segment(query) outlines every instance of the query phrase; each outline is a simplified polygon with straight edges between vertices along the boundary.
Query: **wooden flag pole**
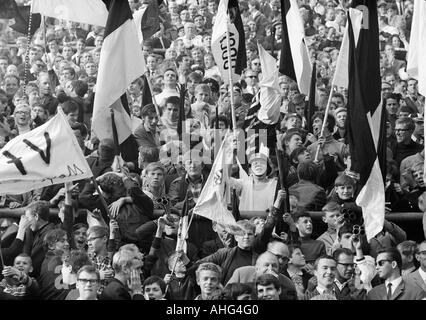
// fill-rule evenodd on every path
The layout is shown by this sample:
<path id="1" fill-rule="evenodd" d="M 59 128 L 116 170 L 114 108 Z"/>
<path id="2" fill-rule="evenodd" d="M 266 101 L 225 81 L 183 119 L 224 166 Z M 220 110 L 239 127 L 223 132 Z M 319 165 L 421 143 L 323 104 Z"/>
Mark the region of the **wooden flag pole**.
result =
<path id="1" fill-rule="evenodd" d="M 332 83 L 329 96 L 326 108 L 321 130 L 320 134 L 318 138 L 323 136 L 325 128 L 325 124 L 326 124 L 328 118 L 328 114 L 330 106 L 331 100 L 334 90 L 334 86 Z M 316 163 L 320 162 L 318 160 L 320 145 L 319 143 L 318 143 L 315 156 L 314 162 Z"/>
<path id="2" fill-rule="evenodd" d="M 159 121 L 160 125 L 162 123 L 161 118 L 160 110 L 158 105 L 153 94 L 153 91 L 151 86 L 150 79 L 145 75 L 148 81 L 146 81 L 148 85 L 150 92 L 151 92 L 152 102 L 154 104 L 155 108 Z"/>
<path id="3" fill-rule="evenodd" d="M 92 181 L 100 197 L 102 204 L 104 207 L 106 211 L 108 216 L 111 218 L 112 218 L 107 204 L 105 199 L 102 194 L 101 189 L 100 189 L 98 184 L 97 184 L 96 180 L 92 175 Z"/>

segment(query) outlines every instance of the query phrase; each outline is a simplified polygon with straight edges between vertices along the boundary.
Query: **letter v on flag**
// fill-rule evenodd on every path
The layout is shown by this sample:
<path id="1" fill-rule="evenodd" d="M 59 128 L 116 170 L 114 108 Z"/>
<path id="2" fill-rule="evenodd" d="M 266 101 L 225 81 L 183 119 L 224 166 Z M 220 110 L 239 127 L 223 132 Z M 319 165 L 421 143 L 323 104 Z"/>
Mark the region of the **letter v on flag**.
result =
<path id="1" fill-rule="evenodd" d="M 93 175 L 74 134 L 62 110 L 58 107 L 58 112 L 51 120 L 31 131 L 16 137 L 7 143 L 0 151 L 0 194 L 21 194 L 36 189 L 51 185 L 84 179 L 92 177 Z"/>

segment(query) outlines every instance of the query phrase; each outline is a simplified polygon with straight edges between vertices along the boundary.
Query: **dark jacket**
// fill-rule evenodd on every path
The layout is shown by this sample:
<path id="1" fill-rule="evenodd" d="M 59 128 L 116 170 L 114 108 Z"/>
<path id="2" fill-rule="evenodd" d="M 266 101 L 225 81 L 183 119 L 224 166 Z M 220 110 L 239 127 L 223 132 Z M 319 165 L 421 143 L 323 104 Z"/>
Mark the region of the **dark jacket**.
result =
<path id="1" fill-rule="evenodd" d="M 55 252 L 51 251 L 48 251 L 44 260 L 41 268 L 40 275 L 37 280 L 39 284 L 40 288 L 40 296 L 42 300 L 64 300 L 70 291 L 70 287 L 62 282 L 62 256 L 61 258 L 62 251 Z"/>
<path id="2" fill-rule="evenodd" d="M 417 286 L 409 282 L 403 280 L 398 286 L 392 295 L 390 300 L 421 300 L 426 298 L 426 292 Z M 375 287 L 368 292 L 367 296 L 368 300 L 387 300 L 387 289 L 384 283 Z"/>
<path id="3" fill-rule="evenodd" d="M 40 274 L 41 267 L 44 260 L 46 252 L 43 242 L 45 235 L 51 230 L 55 228 L 54 224 L 48 223 L 34 233 L 29 227 L 26 231 L 26 235 L 25 235 L 23 252 L 31 256 L 33 269 L 32 276 L 37 279 Z"/>
<path id="4" fill-rule="evenodd" d="M 111 281 L 104 289 L 100 297 L 100 300 L 145 300 L 143 296 L 138 294 L 133 296 L 133 299 L 129 292 L 128 288 L 120 281 L 115 278 L 111 280 Z"/>

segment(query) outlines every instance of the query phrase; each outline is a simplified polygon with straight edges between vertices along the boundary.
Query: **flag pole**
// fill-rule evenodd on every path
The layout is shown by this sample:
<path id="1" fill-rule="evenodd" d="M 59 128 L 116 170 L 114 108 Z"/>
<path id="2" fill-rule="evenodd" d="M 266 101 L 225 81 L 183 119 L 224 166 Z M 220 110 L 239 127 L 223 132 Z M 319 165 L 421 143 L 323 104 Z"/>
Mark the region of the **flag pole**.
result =
<path id="1" fill-rule="evenodd" d="M 323 121 L 321 130 L 320 134 L 318 138 L 323 136 L 325 128 L 325 125 L 327 121 L 328 117 L 329 110 L 332 96 L 334 92 L 334 84 L 332 83 L 328 100 Z M 320 144 L 318 143 L 315 156 L 314 162 L 317 163 L 318 163 L 318 158 L 319 154 Z"/>
<path id="2" fill-rule="evenodd" d="M 232 123 L 234 135 L 234 139 L 236 136 L 236 127 L 237 129 L 236 120 L 235 110 L 234 99 L 233 87 L 232 70 L 232 61 L 230 53 L 230 33 L 228 28 L 229 16 L 227 16 L 226 36 L 227 42 L 227 50 L 228 56 L 227 54 L 228 67 L 228 71 L 229 83 L 231 111 Z"/>
<path id="3" fill-rule="evenodd" d="M 161 121 L 160 110 L 158 105 L 153 94 L 153 91 L 151 85 L 150 80 L 147 76 L 147 82 L 150 92 L 151 92 L 152 102 L 154 104 L 155 108 L 159 121 L 159 123 L 163 123 Z M 145 75 L 146 76 L 146 73 Z"/>
<path id="4" fill-rule="evenodd" d="M 94 177 L 94 176 L 91 177 L 92 181 L 100 197 L 102 204 L 104 207 L 106 211 L 108 216 L 111 218 L 110 212 L 107 204 L 105 199 L 102 194 L 101 190 Z"/>
<path id="5" fill-rule="evenodd" d="M 29 53 L 31 36 L 32 16 L 33 9 L 33 5 L 31 3 L 30 9 L 29 20 L 27 32 L 27 47 L 24 60 L 24 82 L 23 87 L 24 93 L 26 90 L 26 86 L 28 81 L 29 63 Z"/>

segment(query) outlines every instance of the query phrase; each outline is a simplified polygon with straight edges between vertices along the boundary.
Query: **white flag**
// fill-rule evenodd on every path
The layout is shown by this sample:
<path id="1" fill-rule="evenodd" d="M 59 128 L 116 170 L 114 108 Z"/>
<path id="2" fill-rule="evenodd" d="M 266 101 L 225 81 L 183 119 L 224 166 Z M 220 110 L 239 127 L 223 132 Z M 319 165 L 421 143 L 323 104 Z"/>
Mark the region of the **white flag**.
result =
<path id="1" fill-rule="evenodd" d="M 232 163 L 233 152 L 232 145 L 232 136 L 228 135 L 222 143 L 211 170 L 208 178 L 203 188 L 192 213 L 200 215 L 225 226 L 235 226 L 236 222 L 231 212 L 227 208 L 226 194 L 227 194 L 229 188 L 228 165 Z"/>
<path id="2" fill-rule="evenodd" d="M 63 20 L 71 21 L 80 23 L 100 26 L 105 27 L 108 16 L 108 12 L 104 3 L 100 0 L 33 0 L 32 5 L 32 13 L 39 13 L 45 16 L 51 17 Z"/>
<path id="3" fill-rule="evenodd" d="M 51 120 L 39 127 L 27 133 L 18 136 L 6 144 L 0 151 L 0 194 L 21 194 L 36 189 L 51 185 L 83 179 L 92 177 L 93 175 L 75 136 L 65 116 L 59 107 L 57 114 Z"/>
<path id="4" fill-rule="evenodd" d="M 421 95 L 426 96 L 426 56 L 425 58 L 426 50 L 426 0 L 414 0 L 414 8 L 412 25 L 407 62 L 407 73 L 412 77 L 418 80 L 418 90 Z"/>
<path id="5" fill-rule="evenodd" d="M 260 88 L 260 102 L 261 106 L 258 112 L 258 116 L 259 120 L 266 124 L 274 124 L 278 122 L 280 115 L 281 99 L 282 101 L 279 84 L 279 72 L 276 63 L 276 59 L 273 57 L 258 43 L 259 56 L 262 69 L 262 79 L 259 84 Z"/>

